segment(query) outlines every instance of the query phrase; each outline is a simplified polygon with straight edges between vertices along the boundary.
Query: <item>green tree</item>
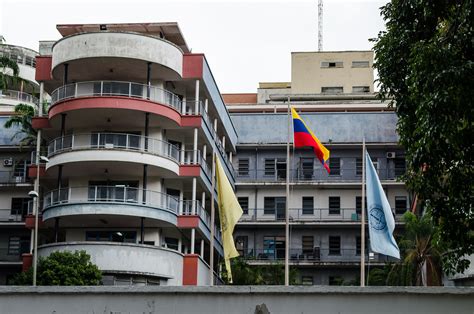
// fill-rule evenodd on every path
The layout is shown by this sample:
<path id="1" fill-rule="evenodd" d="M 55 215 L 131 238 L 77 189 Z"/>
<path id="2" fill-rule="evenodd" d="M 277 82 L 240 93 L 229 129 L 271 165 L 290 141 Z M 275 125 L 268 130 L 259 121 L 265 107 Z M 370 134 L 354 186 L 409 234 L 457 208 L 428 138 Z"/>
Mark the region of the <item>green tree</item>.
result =
<path id="1" fill-rule="evenodd" d="M 25 104 L 19 104 L 15 106 L 14 111 L 15 114 L 11 115 L 4 125 L 5 128 L 17 127 L 20 129 L 13 135 L 12 140 L 17 137 L 21 137 L 20 144 L 20 149 L 24 146 L 30 147 L 34 147 L 36 144 L 37 136 L 37 132 L 32 126 L 32 119 L 36 114 L 36 110 L 32 106 Z M 45 145 L 44 140 L 41 146 Z M 45 104 L 43 104 L 43 108 L 45 108 Z"/>
<path id="2" fill-rule="evenodd" d="M 446 273 L 461 272 L 468 268 L 469 262 L 464 256 L 474 253 L 474 236 L 473 191 L 474 166 L 472 162 L 473 150 L 473 104 L 474 94 L 473 5 L 472 0 L 445 0 L 441 1 L 423 0 L 393 0 L 381 8 L 381 14 L 385 21 L 386 31 L 381 32 L 374 41 L 375 59 L 374 67 L 378 70 L 380 85 L 380 95 L 382 99 L 390 99 L 398 117 L 398 131 L 401 143 L 406 149 L 407 170 L 406 181 L 409 188 L 417 194 L 422 207 L 430 211 L 435 225 L 439 227 L 439 238 L 446 246 L 446 252 L 443 256 L 443 266 Z"/>
<path id="3" fill-rule="evenodd" d="M 62 252 L 54 252 L 46 258 L 38 258 L 37 281 L 37 285 L 50 286 L 60 285 L 61 286 L 86 286 L 99 285 L 101 281 L 102 277 L 101 271 L 90 260 L 90 256 L 84 251 L 77 251 L 73 252 L 66 251 Z M 33 271 L 31 267 L 27 272 L 23 272 L 14 277 L 9 284 L 14 285 L 32 285 Z"/>
<path id="4" fill-rule="evenodd" d="M 0 56 L 0 90 L 2 90 L 6 89 L 11 85 L 19 81 L 19 76 L 18 78 L 19 73 L 19 68 L 17 63 L 9 58 L 4 56 Z M 9 70 L 11 70 L 12 75 L 8 74 Z"/>

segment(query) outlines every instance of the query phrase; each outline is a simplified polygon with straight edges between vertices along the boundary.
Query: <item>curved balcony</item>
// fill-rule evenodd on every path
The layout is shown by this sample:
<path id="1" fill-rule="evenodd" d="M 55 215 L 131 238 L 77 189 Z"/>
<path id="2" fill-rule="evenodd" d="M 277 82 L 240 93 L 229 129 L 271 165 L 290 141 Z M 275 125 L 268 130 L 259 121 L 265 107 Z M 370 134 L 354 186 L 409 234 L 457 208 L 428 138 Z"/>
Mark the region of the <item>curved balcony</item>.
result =
<path id="1" fill-rule="evenodd" d="M 147 245 L 142 245 L 131 243 L 103 242 L 93 242 L 85 241 L 81 242 L 55 243 L 43 245 L 38 248 L 38 255 L 43 257 L 48 256 L 53 252 L 58 251 L 70 251 L 85 250 L 91 257 L 91 261 L 98 266 L 100 270 L 106 273 L 133 274 L 158 277 L 167 280 L 167 285 L 182 285 L 183 256 L 180 252 L 160 247 Z"/>
<path id="2" fill-rule="evenodd" d="M 104 161 L 109 162 L 117 161 L 152 165 L 164 169 L 179 176 L 179 168 L 180 152 L 177 146 L 167 142 L 143 136 L 133 134 L 115 133 L 87 133 L 85 134 L 75 134 L 59 137 L 51 141 L 48 146 L 48 157 L 50 161 L 47 165 L 47 169 L 63 163 Z"/>
<path id="3" fill-rule="evenodd" d="M 25 103 L 37 105 L 38 103 L 38 99 L 32 95 L 27 93 L 22 92 L 13 90 L 2 90 L 4 91 L 0 91 L 0 103 L 2 104 L 11 105 L 13 106 L 19 103 Z"/>
<path id="4" fill-rule="evenodd" d="M 43 202 L 43 220 L 45 221 L 52 218 L 68 216 L 85 215 L 105 215 L 126 216 L 150 218 L 166 222 L 173 225 L 177 225 L 177 217 L 179 210 L 179 200 L 169 195 L 155 191 L 123 186 L 89 186 L 85 187 L 70 187 L 53 190 L 45 194 Z"/>
<path id="5" fill-rule="evenodd" d="M 60 65 L 68 63 L 72 80 L 86 80 L 95 77 L 100 77 L 105 73 L 113 73 L 118 77 L 130 76 L 146 79 L 147 63 L 152 63 L 151 79 L 174 80 L 178 79 L 182 76 L 183 58 L 183 52 L 178 46 L 164 39 L 143 34 L 128 32 L 96 32 L 80 33 L 62 38 L 53 45 L 52 62 L 52 72 L 54 77 L 61 78 L 63 69 Z"/>

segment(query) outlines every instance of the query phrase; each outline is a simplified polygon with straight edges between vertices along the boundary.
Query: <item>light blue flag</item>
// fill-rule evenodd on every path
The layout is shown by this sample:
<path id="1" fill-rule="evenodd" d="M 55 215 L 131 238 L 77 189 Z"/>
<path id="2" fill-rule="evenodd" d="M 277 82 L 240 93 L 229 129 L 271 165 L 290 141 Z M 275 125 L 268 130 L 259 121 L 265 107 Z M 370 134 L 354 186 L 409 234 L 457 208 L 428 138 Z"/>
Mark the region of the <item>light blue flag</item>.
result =
<path id="1" fill-rule="evenodd" d="M 390 206 L 368 152 L 366 152 L 366 179 L 367 201 L 367 208 L 370 242 L 372 251 L 400 259 L 399 249 L 393 236 L 393 232 L 395 227 L 395 221 Z"/>

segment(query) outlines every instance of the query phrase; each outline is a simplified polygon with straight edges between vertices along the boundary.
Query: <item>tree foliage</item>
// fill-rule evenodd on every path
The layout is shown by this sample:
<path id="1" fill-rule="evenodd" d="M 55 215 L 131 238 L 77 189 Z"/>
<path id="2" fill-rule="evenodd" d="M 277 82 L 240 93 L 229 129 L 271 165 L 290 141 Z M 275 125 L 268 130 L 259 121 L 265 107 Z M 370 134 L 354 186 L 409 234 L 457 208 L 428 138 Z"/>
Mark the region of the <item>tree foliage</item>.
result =
<path id="1" fill-rule="evenodd" d="M 374 39 L 375 61 L 374 67 L 379 71 L 380 95 L 383 99 L 391 99 L 398 117 L 398 130 L 401 144 L 406 148 L 407 172 L 406 181 L 409 188 L 417 194 L 422 206 L 432 213 L 433 222 L 439 227 L 439 240 L 446 245 L 446 252 L 443 256 L 444 270 L 448 273 L 461 272 L 467 268 L 470 263 L 463 257 L 474 252 L 473 173 L 472 153 L 474 97 L 473 5 L 472 0 L 393 0 L 380 9 L 386 24 L 386 31 L 379 33 L 378 38 Z"/>
<path id="2" fill-rule="evenodd" d="M 90 256 L 84 251 L 77 251 L 73 252 L 66 251 L 62 252 L 54 252 L 46 258 L 38 258 L 37 279 L 37 285 L 50 286 L 86 286 L 99 285 L 101 281 L 102 277 L 101 271 L 90 260 Z M 10 283 L 12 285 L 32 285 L 33 271 L 31 267 L 27 272 L 23 272 L 14 277 Z"/>
<path id="3" fill-rule="evenodd" d="M 256 265 L 249 265 L 245 259 L 239 257 L 232 260 L 231 265 L 232 269 L 233 285 L 284 285 L 284 265 L 280 264 Z M 290 267 L 290 284 L 294 285 L 298 283 L 297 279 L 298 273 L 296 269 Z M 225 271 L 223 277 L 225 281 L 228 281 Z"/>

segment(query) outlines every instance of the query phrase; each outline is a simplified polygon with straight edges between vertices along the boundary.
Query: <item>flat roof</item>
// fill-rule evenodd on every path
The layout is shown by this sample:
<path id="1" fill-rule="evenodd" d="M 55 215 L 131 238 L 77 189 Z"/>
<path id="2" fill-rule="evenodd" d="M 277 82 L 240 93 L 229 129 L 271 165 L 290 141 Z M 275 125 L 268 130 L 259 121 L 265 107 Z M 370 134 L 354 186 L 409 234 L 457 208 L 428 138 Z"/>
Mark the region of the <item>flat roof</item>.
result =
<path id="1" fill-rule="evenodd" d="M 162 22 L 158 23 L 108 23 L 86 24 L 58 24 L 56 27 L 59 32 L 63 37 L 79 33 L 95 32 L 100 31 L 135 32 L 163 38 L 175 44 L 181 48 L 185 54 L 190 52 L 190 51 L 184 38 L 177 22 Z M 101 30 L 101 26 L 107 28 Z"/>

